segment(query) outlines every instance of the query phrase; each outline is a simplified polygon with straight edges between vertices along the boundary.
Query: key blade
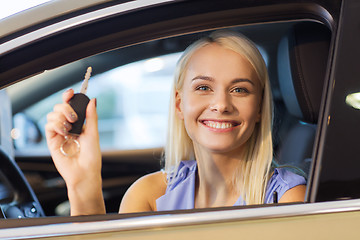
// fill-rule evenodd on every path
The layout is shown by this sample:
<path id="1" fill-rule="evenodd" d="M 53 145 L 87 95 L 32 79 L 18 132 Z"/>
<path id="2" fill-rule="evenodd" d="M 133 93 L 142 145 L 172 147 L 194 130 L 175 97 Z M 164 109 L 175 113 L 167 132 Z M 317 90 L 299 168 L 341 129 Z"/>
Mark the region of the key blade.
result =
<path id="1" fill-rule="evenodd" d="M 86 94 L 88 85 L 88 82 L 91 75 L 92 69 L 92 67 L 88 67 L 81 87 L 80 93 Z"/>

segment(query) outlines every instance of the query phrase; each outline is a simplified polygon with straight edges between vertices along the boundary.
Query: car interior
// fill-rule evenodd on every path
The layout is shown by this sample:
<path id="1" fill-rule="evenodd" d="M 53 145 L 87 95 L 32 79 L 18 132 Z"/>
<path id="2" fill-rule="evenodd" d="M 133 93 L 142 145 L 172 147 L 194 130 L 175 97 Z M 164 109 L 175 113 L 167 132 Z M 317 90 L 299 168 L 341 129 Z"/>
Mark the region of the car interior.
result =
<path id="1" fill-rule="evenodd" d="M 167 33 L 160 37 L 148 37 L 148 40 L 138 39 L 139 44 L 128 44 L 128 38 L 118 41 L 125 33 L 115 37 L 110 34 L 105 37 L 86 41 L 80 38 L 80 33 L 65 33 L 56 40 L 52 38 L 42 48 L 47 49 L 35 54 L 36 48 L 26 50 L 29 54 L 28 64 L 14 70 L 10 70 L 17 54 L 7 56 L 1 61 L 10 60 L 1 70 L 0 76 L 9 77 L 9 81 L 32 77 L 0 91 L 0 127 L 1 138 L 0 147 L 1 162 L 0 183 L 0 202 L 3 218 L 38 217 L 62 215 L 68 214 L 68 206 L 65 185 L 55 168 L 48 153 L 28 150 L 23 151 L 14 145 L 13 116 L 19 113 L 26 113 L 26 109 L 53 94 L 67 88 L 80 81 L 87 66 L 93 66 L 95 76 L 127 64 L 168 54 L 182 52 L 192 41 L 219 27 L 215 27 L 200 31 L 190 31 L 186 34 L 175 34 Z M 273 125 L 275 161 L 281 166 L 289 167 L 298 173 L 311 179 L 312 159 L 314 141 L 317 136 L 317 122 L 322 103 L 322 93 L 326 86 L 324 82 L 330 49 L 331 37 L 331 27 L 317 21 L 295 20 L 234 26 L 230 26 L 231 30 L 241 32 L 255 42 L 263 54 L 268 66 L 274 101 L 274 121 Z M 123 195 L 129 186 L 138 178 L 148 173 L 160 170 L 162 166 L 162 146 L 152 148 L 136 149 L 108 149 L 103 151 L 103 186 L 107 212 L 116 213 Z M 76 37 L 72 44 L 56 51 L 49 50 L 64 39 L 66 45 L 70 37 Z M 44 139 L 43 132 L 38 122 L 32 122 L 37 133 L 35 139 Z M 88 30 L 80 29 L 85 35 L 101 28 L 95 24 Z M 14 71 L 25 70 L 15 75 Z M 45 70 L 54 70 L 42 73 Z M 26 82 L 31 82 L 30 87 Z"/>

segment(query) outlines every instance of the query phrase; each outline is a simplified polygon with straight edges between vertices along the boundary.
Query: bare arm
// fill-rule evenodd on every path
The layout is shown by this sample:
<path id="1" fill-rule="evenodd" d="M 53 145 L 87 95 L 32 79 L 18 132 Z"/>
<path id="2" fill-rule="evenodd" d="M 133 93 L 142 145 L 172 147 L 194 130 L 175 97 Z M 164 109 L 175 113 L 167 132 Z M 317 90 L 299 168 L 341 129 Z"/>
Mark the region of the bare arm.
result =
<path id="1" fill-rule="evenodd" d="M 279 203 L 296 202 L 304 202 L 305 198 L 306 189 L 306 185 L 299 185 L 292 188 L 285 192 L 279 201 Z"/>
<path id="2" fill-rule="evenodd" d="M 119 213 L 141 212 L 152 211 L 156 211 L 156 199 L 165 194 L 166 186 L 166 175 L 161 172 L 157 172 L 155 173 L 149 174 L 137 180 L 127 191 L 123 198 L 120 206 Z"/>

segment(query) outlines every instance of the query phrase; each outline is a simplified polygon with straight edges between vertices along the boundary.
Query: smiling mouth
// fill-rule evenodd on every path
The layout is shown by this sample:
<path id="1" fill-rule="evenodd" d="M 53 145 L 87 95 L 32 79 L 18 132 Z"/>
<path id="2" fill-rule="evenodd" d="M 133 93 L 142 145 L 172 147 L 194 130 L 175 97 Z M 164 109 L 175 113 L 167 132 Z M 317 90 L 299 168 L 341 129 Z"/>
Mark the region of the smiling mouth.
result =
<path id="1" fill-rule="evenodd" d="M 201 122 L 208 127 L 215 129 L 229 129 L 237 126 L 240 124 L 233 122 L 226 122 L 220 121 L 222 122 L 217 121 L 213 121 L 205 120 Z"/>

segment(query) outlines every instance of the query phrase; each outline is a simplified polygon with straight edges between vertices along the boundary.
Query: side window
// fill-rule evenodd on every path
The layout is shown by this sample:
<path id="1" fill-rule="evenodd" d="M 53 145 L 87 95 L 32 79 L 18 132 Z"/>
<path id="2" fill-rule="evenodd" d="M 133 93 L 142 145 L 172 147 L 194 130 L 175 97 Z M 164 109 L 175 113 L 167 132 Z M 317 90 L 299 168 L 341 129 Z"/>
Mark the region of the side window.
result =
<path id="1" fill-rule="evenodd" d="M 102 149 L 139 149 L 161 147 L 165 144 L 165 140 L 170 89 L 174 70 L 177 60 L 181 53 L 176 53 L 143 60 L 124 65 L 94 76 L 90 78 L 87 95 L 91 98 L 97 98 L 97 108 L 99 119 L 99 124 L 100 142 Z M 56 103 L 60 103 L 62 93 L 67 89 L 62 89 L 38 102 L 18 113 L 14 117 L 14 127 L 12 133 L 16 149 L 21 151 L 30 149 L 33 150 L 47 150 L 44 128 L 46 123 L 46 117 Z M 76 92 L 80 90 L 81 81 L 71 86 Z M 83 68 L 85 73 L 86 67 Z"/>

